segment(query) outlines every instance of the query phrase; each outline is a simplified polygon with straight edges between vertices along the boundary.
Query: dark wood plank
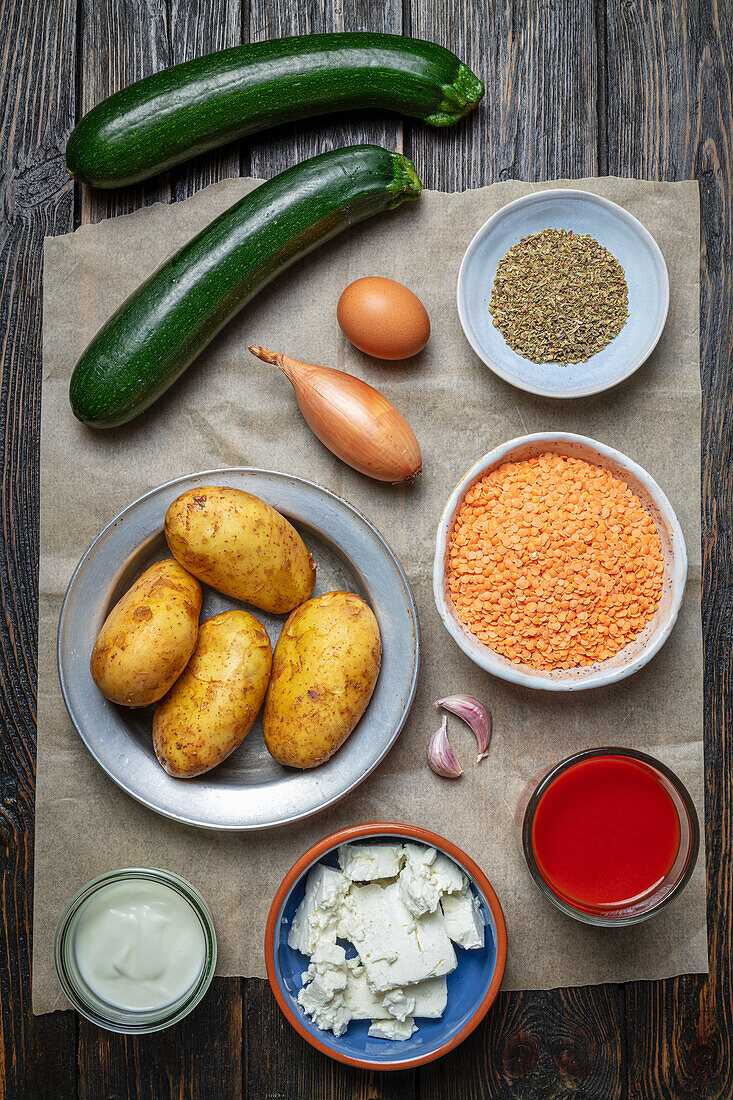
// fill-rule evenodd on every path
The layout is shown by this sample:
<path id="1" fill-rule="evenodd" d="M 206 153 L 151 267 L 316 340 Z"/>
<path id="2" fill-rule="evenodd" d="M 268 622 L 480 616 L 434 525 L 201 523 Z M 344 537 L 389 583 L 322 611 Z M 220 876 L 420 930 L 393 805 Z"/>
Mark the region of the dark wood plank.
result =
<path id="1" fill-rule="evenodd" d="M 452 49 L 483 79 L 487 89 L 481 105 L 457 126 L 438 132 L 429 126 L 411 125 L 405 147 L 426 187 L 459 190 L 513 178 L 533 180 L 598 174 L 597 101 L 599 92 L 595 9 L 592 0 L 556 0 L 552 3 L 518 0 L 494 5 L 478 0 L 406 0 L 409 5 L 409 32 Z"/>
<path id="2" fill-rule="evenodd" d="M 36 1018 L 31 1013 L 30 977 L 35 759 L 35 710 L 37 671 L 38 440 L 40 404 L 42 243 L 44 235 L 68 231 L 73 225 L 73 193 L 63 166 L 63 145 L 73 123 L 75 7 L 73 0 L 43 6 L 30 0 L 0 0 L 2 36 L 0 175 L 0 352 L 3 378 L 0 393 L 0 442 L 3 460 L 0 487 L 0 589 L 3 609 L 0 617 L 0 863 L 2 910 L 0 938 L 0 1097 L 67 1097 L 75 1094 L 75 1020 L 72 1012 Z"/>
<path id="3" fill-rule="evenodd" d="M 252 979 L 247 982 L 246 1049 L 247 1100 L 373 1100 L 411 1100 L 415 1095 L 416 1075 L 414 1071 L 374 1072 L 353 1068 L 334 1061 L 321 1054 L 300 1038 L 281 1013 L 267 982 Z M 457 1100 L 462 1093 L 448 1091 L 443 1097 Z"/>
<path id="4" fill-rule="evenodd" d="M 243 0 L 171 0 L 169 28 L 170 46 L 170 64 L 177 64 L 214 51 L 241 44 L 243 31 Z M 239 176 L 242 172 L 240 145 L 230 145 L 180 166 L 171 173 L 172 196 L 176 200 L 186 198 L 196 190 L 220 179 Z"/>
<path id="5" fill-rule="evenodd" d="M 502 995 L 484 1023 L 454 1052 L 420 1071 L 420 1100 L 441 1100 L 445 1097 L 505 1098 L 515 1100 L 538 1096 L 548 1100 L 578 1096 L 608 1100 L 624 1096 L 625 1061 L 622 1006 L 623 1000 L 616 986 L 596 987 L 591 998 L 585 989 Z"/>
<path id="6" fill-rule="evenodd" d="M 728 1098 L 733 1095 L 733 986 L 731 978 L 731 921 L 733 914 L 733 875 L 730 844 L 733 809 L 733 745 L 729 736 L 733 721 L 733 550 L 730 519 L 733 509 L 730 410 L 733 400 L 732 352 L 733 308 L 731 277 L 733 184 L 729 151 L 733 135 L 730 58 L 733 41 L 733 12 L 729 3 L 674 4 L 653 0 L 640 4 L 608 0 L 608 159 L 610 173 L 664 179 L 698 178 L 701 189 L 702 268 L 701 273 L 701 348 L 703 471 L 703 626 L 706 676 L 705 683 L 706 818 L 709 950 L 711 967 L 709 980 L 697 975 L 663 983 L 639 983 L 627 987 L 627 1020 L 630 1070 L 629 1093 L 636 1098 L 685 1097 Z"/>
<path id="7" fill-rule="evenodd" d="M 298 161 L 339 146 L 370 142 L 400 151 L 402 147 L 402 122 L 398 117 L 372 112 L 352 112 L 295 123 L 264 135 L 255 135 L 249 144 L 251 175 L 267 178 Z M 402 13 L 401 0 L 386 0 L 378 5 L 366 0 L 334 0 L 330 2 L 293 4 L 290 0 L 251 0 L 249 34 L 252 42 L 277 37 L 298 34 L 367 30 L 386 33 L 402 33 Z"/>
<path id="8" fill-rule="evenodd" d="M 213 982 L 205 1000 L 190 1016 L 170 1029 L 148 1036 L 136 1038 L 109 1034 L 80 1019 L 79 1037 L 78 1100 L 103 1100 L 133 1097 L 137 1100 L 202 1100 L 209 1097 L 233 1100 L 244 1095 L 242 1084 L 242 1000 L 240 979 L 217 979 Z"/>
<path id="9" fill-rule="evenodd" d="M 205 1001 L 193 1014 L 167 1033 L 133 1040 L 107 1033 L 81 1022 L 78 1043 L 79 1096 L 85 1098 L 128 1097 L 186 1097 L 223 1096 L 235 1098 L 243 1095 L 242 1044 L 242 983 L 237 979 L 217 979 Z M 164 67 L 242 41 L 242 0 L 133 0 L 82 0 L 80 77 L 80 114 L 121 86 Z M 85 222 L 126 213 L 150 202 L 183 198 L 217 179 L 240 174 L 239 148 L 219 150 L 133 188 L 104 192 L 80 187 L 79 218 Z"/>
<path id="10" fill-rule="evenodd" d="M 88 112 L 95 104 L 121 88 L 171 64 L 170 25 L 165 0 L 152 0 L 143 4 L 136 0 L 80 0 L 79 27 L 80 55 L 77 68 L 78 101 L 77 118 Z M 169 173 L 132 187 L 109 191 L 103 191 L 79 185 L 78 219 L 81 223 L 94 222 L 158 201 L 171 201 L 171 187 Z"/>
<path id="11" fill-rule="evenodd" d="M 159 70 L 216 50 L 240 44 L 242 40 L 243 0 L 157 0 L 141 5 L 138 0 L 81 0 L 80 25 L 81 55 L 79 63 L 79 117 L 112 93 Z M 80 185 L 77 222 L 93 222 L 158 201 L 181 200 L 196 190 L 219 179 L 240 175 L 241 159 L 239 146 L 233 145 L 209 153 L 134 187 L 106 192 Z"/>
<path id="12" fill-rule="evenodd" d="M 297 1097 L 366 1100 L 409 1099 L 415 1095 L 416 1074 L 412 1072 L 389 1074 L 359 1071 L 327 1059 L 304 1042 L 284 1020 L 265 981 L 247 981 L 246 1058 L 246 1078 L 251 1100 Z M 402 149 L 402 122 L 398 118 L 370 112 L 359 112 L 295 123 L 264 135 L 255 135 L 248 146 L 250 174 L 267 178 L 296 162 L 335 147 L 367 141 L 395 149 Z M 397 33 L 402 31 L 402 12 L 400 0 L 389 0 L 378 6 L 366 0 L 348 0 L 344 3 L 293 4 L 288 0 L 250 0 L 249 40 L 254 41 L 294 34 L 352 30 L 368 30 Z"/>
<path id="13" fill-rule="evenodd" d="M 599 162 L 598 109 L 604 110 L 602 68 L 598 64 L 597 12 L 590 1 L 561 0 L 550 5 L 521 2 L 493 5 L 468 0 L 457 6 L 449 0 L 411 0 L 410 33 L 431 39 L 453 50 L 484 79 L 487 91 L 480 107 L 457 127 L 442 132 L 416 124 L 405 131 L 405 153 L 412 157 L 425 186 L 453 191 L 511 178 L 540 179 L 596 175 Z M 585 1096 L 608 1100 L 625 1095 L 626 1052 L 622 1028 L 624 999 L 622 987 L 609 986 L 575 990 L 503 994 L 484 1025 L 453 1055 L 419 1071 L 421 1100 L 449 1095 L 472 1097 Z"/>

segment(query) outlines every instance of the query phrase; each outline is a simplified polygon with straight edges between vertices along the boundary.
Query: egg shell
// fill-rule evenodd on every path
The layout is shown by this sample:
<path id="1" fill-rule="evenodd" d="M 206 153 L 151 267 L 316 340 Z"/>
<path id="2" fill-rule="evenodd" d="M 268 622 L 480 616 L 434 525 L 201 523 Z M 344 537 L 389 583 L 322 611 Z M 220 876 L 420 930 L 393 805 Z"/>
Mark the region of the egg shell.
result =
<path id="1" fill-rule="evenodd" d="M 414 356 L 424 348 L 430 336 L 430 321 L 426 310 L 419 298 L 409 288 L 394 280 L 379 276 L 369 276 L 353 281 L 341 294 L 337 308 L 338 323 L 347 339 L 358 349 L 374 357 L 385 360 L 400 360 Z"/>

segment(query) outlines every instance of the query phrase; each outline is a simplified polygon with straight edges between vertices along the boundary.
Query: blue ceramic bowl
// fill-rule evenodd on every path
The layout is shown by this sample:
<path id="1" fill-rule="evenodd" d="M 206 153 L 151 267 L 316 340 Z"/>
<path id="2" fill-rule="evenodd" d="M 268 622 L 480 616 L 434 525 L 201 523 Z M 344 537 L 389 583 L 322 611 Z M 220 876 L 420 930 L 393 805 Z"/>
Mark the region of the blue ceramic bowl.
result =
<path id="1" fill-rule="evenodd" d="M 463 852 L 444 838 L 418 827 L 389 823 L 375 823 L 350 827 L 330 835 L 307 851 L 285 877 L 272 903 L 267 924 L 265 951 L 268 977 L 278 1003 L 290 1022 L 307 1042 L 332 1058 L 351 1065 L 382 1070 L 410 1068 L 436 1059 L 455 1047 L 478 1025 L 497 996 L 505 968 L 507 944 L 506 929 L 501 907 L 491 886 L 480 868 Z M 442 1017 L 435 1020 L 417 1018 L 418 1029 L 408 1041 L 393 1041 L 368 1037 L 369 1021 L 352 1021 L 344 1035 L 338 1038 L 328 1031 L 320 1030 L 296 1001 L 302 985 L 301 975 L 308 967 L 308 957 L 290 948 L 287 942 L 293 916 L 304 895 L 307 872 L 317 862 L 337 867 L 336 850 L 342 843 L 389 837 L 414 840 L 436 848 L 452 858 L 465 872 L 480 903 L 485 925 L 485 944 L 483 949 L 464 950 L 456 945 L 457 967 L 447 978 L 447 1005 Z"/>
<path id="2" fill-rule="evenodd" d="M 664 258 L 652 236 L 637 219 L 616 204 L 588 192 L 571 189 L 554 189 L 526 195 L 502 208 L 482 226 L 467 249 L 459 273 L 457 291 L 458 313 L 466 336 L 474 351 L 494 373 L 518 388 L 538 395 L 560 398 L 587 397 L 616 385 L 636 371 L 650 355 L 662 334 L 669 307 L 669 278 Z M 550 227 L 591 235 L 617 258 L 625 272 L 629 299 L 629 318 L 618 336 L 586 362 L 565 365 L 534 363 L 513 351 L 493 323 L 489 306 L 498 264 L 508 250 L 526 236 Z"/>

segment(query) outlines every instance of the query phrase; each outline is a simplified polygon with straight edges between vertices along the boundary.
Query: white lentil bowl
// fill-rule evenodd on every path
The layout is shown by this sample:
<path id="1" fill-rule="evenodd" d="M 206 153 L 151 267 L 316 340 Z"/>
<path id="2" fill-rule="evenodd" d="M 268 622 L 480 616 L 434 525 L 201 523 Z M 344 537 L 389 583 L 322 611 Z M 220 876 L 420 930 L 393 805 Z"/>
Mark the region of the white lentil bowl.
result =
<path id="1" fill-rule="evenodd" d="M 444 508 L 437 531 L 433 578 L 434 595 L 437 609 L 446 628 L 456 643 L 475 664 L 499 678 L 531 688 L 552 691 L 577 691 L 615 683 L 633 674 L 649 662 L 667 640 L 677 618 L 685 587 L 688 563 L 684 536 L 672 506 L 661 488 L 643 468 L 617 450 L 584 436 L 567 433 L 539 433 L 510 440 L 483 456 L 468 472 L 452 492 Z M 457 514 L 468 491 L 492 469 L 506 462 L 525 460 L 547 452 L 554 452 L 604 467 L 629 486 L 655 520 L 664 560 L 662 595 L 655 615 L 640 634 L 612 657 L 588 666 L 548 671 L 534 669 L 522 663 L 516 664 L 480 641 L 459 619 L 451 597 L 448 582 L 449 540 Z"/>

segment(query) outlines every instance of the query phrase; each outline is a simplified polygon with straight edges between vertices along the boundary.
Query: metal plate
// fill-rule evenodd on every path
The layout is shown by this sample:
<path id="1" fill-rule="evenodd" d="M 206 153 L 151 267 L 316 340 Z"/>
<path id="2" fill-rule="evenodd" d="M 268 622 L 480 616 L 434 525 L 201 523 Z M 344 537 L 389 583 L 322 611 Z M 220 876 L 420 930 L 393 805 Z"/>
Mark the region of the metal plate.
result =
<path id="1" fill-rule="evenodd" d="M 377 767 L 395 741 L 408 715 L 416 687 L 419 657 L 418 621 L 410 588 L 401 567 L 376 529 L 349 504 L 319 486 L 286 474 L 250 468 L 224 468 L 181 477 L 156 488 L 129 506 L 103 530 L 83 557 L 70 582 L 59 621 L 58 656 L 61 685 L 69 714 L 84 743 L 105 772 L 129 795 L 160 814 L 194 826 L 225 830 L 254 830 L 290 823 L 327 808 L 351 791 Z M 191 780 L 173 779 L 160 767 L 153 751 L 151 735 L 153 707 L 134 711 L 111 703 L 97 690 L 89 671 L 89 658 L 96 637 L 110 609 L 146 567 L 169 555 L 163 532 L 164 515 L 171 502 L 188 488 L 219 483 L 248 491 L 269 502 L 299 530 L 318 565 L 314 595 L 337 589 L 354 591 L 368 600 L 378 619 L 383 645 L 382 667 L 372 699 L 362 719 L 343 747 L 325 764 L 312 771 L 297 771 L 279 766 L 266 751 L 260 718 L 236 753 L 213 771 Z M 240 604 L 205 586 L 201 621 Z M 286 616 L 276 616 L 251 608 L 275 644 Z"/>

